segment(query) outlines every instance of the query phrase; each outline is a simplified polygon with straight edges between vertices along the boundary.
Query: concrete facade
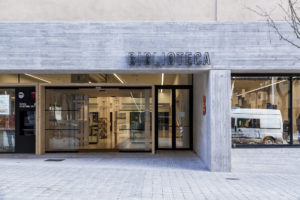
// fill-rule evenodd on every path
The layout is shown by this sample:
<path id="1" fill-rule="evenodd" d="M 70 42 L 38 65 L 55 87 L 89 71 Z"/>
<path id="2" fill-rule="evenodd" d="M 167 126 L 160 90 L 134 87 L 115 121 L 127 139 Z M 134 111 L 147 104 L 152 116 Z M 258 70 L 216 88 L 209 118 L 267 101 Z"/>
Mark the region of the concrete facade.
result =
<path id="1" fill-rule="evenodd" d="M 194 150 L 200 157 L 208 169 L 212 171 L 231 171 L 231 140 L 230 117 L 230 109 L 231 111 L 230 102 L 230 86 L 231 76 L 229 70 L 210 70 L 210 71 L 194 75 L 194 128 L 193 139 L 194 145 Z M 203 110 L 204 102 L 203 97 L 206 97 L 206 114 L 203 114 Z"/>
<path id="2" fill-rule="evenodd" d="M 129 0 L 125 1 L 109 0 L 0 0 L 0 73 L 30 73 L 34 74 L 57 73 L 65 74 L 78 73 L 90 74 L 95 73 L 147 73 L 179 73 L 194 74 L 194 111 L 193 144 L 194 150 L 202 160 L 206 168 L 212 171 L 230 171 L 231 169 L 230 91 L 230 72 L 248 72 L 287 73 L 300 72 L 299 51 L 289 44 L 279 39 L 278 35 L 266 25 L 265 18 L 261 17 L 251 10 L 259 7 L 268 11 L 272 10 L 272 17 L 278 21 L 283 20 L 284 14 L 277 5 L 280 1 L 238 0 L 198 0 L 178 1 L 164 0 L 160 1 L 146 0 Z M 203 66 L 188 65 L 160 66 L 153 65 L 145 66 L 130 66 L 128 62 L 128 52 L 158 52 L 193 52 L 209 53 L 211 64 Z M 296 39 L 289 25 L 284 22 L 277 22 L 279 29 L 292 40 Z M 44 135 L 40 134 L 37 138 L 37 154 L 43 154 L 42 145 L 45 140 Z M 206 96 L 206 114 L 203 115 L 203 100 Z M 40 118 L 41 131 L 43 130 L 44 118 Z M 42 116 L 44 108 L 40 107 L 38 116 Z M 39 100 L 46 98 L 43 93 L 39 93 Z"/>
<path id="3" fill-rule="evenodd" d="M 52 23 L 0 23 L 0 72 L 5 73 L 23 72 L 38 73 L 51 73 L 59 70 L 63 73 L 81 73 L 89 71 L 89 73 L 111 72 L 128 73 L 158 73 L 162 72 L 171 73 L 191 73 L 208 69 L 229 70 L 236 72 L 258 71 L 281 72 L 299 72 L 300 68 L 299 58 L 300 52 L 294 47 L 283 41 L 263 22 L 235 23 L 225 23 L 215 22 L 211 23 L 173 22 L 141 22 L 119 23 Z M 209 52 L 211 64 L 206 66 L 166 65 L 158 67 L 154 65 L 133 67 L 128 64 L 128 52 L 200 52 Z M 279 28 L 292 37 L 293 33 L 287 23 L 278 23 Z"/>
<path id="4" fill-rule="evenodd" d="M 46 22 L 42 23 L 36 22 L 6 22 L 0 24 L 0 73 L 7 73 L 122 73 L 183 73 L 194 74 L 194 150 L 201 158 L 208 169 L 212 171 L 231 171 L 231 159 L 230 155 L 231 143 L 230 116 L 230 72 L 300 72 L 300 65 L 299 60 L 300 52 L 286 42 L 279 40 L 278 36 L 268 28 L 265 22 L 249 22 L 245 23 L 225 22 L 197 23 L 193 22 L 130 22 L 126 23 L 76 22 Z M 128 52 L 209 52 L 211 64 L 206 66 L 168 65 L 158 66 L 154 65 L 130 66 L 128 60 Z M 293 34 L 285 23 L 278 23 L 279 27 L 289 35 Z M 206 115 L 202 116 L 203 96 L 206 96 Z M 42 142 L 42 137 L 36 141 Z"/>

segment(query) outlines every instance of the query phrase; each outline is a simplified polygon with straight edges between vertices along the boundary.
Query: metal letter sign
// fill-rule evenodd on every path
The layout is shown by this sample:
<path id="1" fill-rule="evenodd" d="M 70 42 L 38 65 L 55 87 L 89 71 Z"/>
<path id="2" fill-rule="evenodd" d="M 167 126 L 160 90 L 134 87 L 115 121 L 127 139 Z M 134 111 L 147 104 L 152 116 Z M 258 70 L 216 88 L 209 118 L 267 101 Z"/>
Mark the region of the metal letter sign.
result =
<path id="1" fill-rule="evenodd" d="M 205 65 L 209 65 L 211 64 L 209 55 L 208 51 L 201 55 L 201 52 L 191 53 L 193 52 L 161 52 L 163 53 L 159 54 L 156 52 L 151 53 L 149 52 L 129 52 L 128 61 L 129 65 L 132 66 L 151 66 L 149 65 L 156 66 L 165 66 L 183 65 L 190 66 L 194 65 L 196 66 Z"/>
<path id="2" fill-rule="evenodd" d="M 134 53 L 132 52 L 130 52 L 129 55 L 129 65 L 131 66 L 135 66 L 136 62 L 136 58 Z"/>

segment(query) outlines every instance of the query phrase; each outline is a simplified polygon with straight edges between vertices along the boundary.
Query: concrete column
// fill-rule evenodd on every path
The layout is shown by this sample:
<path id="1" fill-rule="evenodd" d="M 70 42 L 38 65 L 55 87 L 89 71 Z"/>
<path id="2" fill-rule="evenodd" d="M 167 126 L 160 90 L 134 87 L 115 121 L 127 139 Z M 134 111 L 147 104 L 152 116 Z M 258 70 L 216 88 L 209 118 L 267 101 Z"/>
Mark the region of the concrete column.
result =
<path id="1" fill-rule="evenodd" d="M 231 105 L 230 95 L 231 91 L 230 85 L 231 77 L 230 70 L 211 70 L 194 75 L 194 146 L 194 150 L 200 157 L 206 166 L 211 171 L 231 171 L 231 131 L 230 127 Z M 206 96 L 206 114 L 203 116 L 203 96 Z"/>

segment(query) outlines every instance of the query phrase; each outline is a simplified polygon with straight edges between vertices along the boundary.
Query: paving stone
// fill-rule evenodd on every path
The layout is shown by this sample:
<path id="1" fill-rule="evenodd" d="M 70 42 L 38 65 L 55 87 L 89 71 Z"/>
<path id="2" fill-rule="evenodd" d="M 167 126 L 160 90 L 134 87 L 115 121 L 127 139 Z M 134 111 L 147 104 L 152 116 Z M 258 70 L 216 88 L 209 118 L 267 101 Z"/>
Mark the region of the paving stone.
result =
<path id="1" fill-rule="evenodd" d="M 232 173 L 208 172 L 197 155 L 189 151 L 161 151 L 155 155 L 147 153 L 106 153 L 48 154 L 40 156 L 20 154 L 0 154 L 0 200 L 27 200 L 31 199 L 48 200 L 78 200 L 87 199 L 122 200 L 126 199 L 135 200 L 157 200 L 161 199 L 165 200 L 222 199 L 300 199 L 300 148 L 286 148 L 282 149 L 232 149 Z M 63 158 L 66 160 L 59 162 L 45 162 L 50 158 Z"/>

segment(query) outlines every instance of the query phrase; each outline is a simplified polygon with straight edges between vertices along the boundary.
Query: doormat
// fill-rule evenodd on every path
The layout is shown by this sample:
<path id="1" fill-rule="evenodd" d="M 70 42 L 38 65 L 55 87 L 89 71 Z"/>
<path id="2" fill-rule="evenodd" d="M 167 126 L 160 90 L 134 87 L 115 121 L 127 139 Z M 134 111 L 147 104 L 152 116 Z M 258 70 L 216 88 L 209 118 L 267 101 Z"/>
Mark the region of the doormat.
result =
<path id="1" fill-rule="evenodd" d="M 241 180 L 238 178 L 226 178 L 226 180 Z"/>
<path id="2" fill-rule="evenodd" d="M 44 161 L 51 161 L 58 162 L 66 160 L 64 159 L 47 159 Z"/>

